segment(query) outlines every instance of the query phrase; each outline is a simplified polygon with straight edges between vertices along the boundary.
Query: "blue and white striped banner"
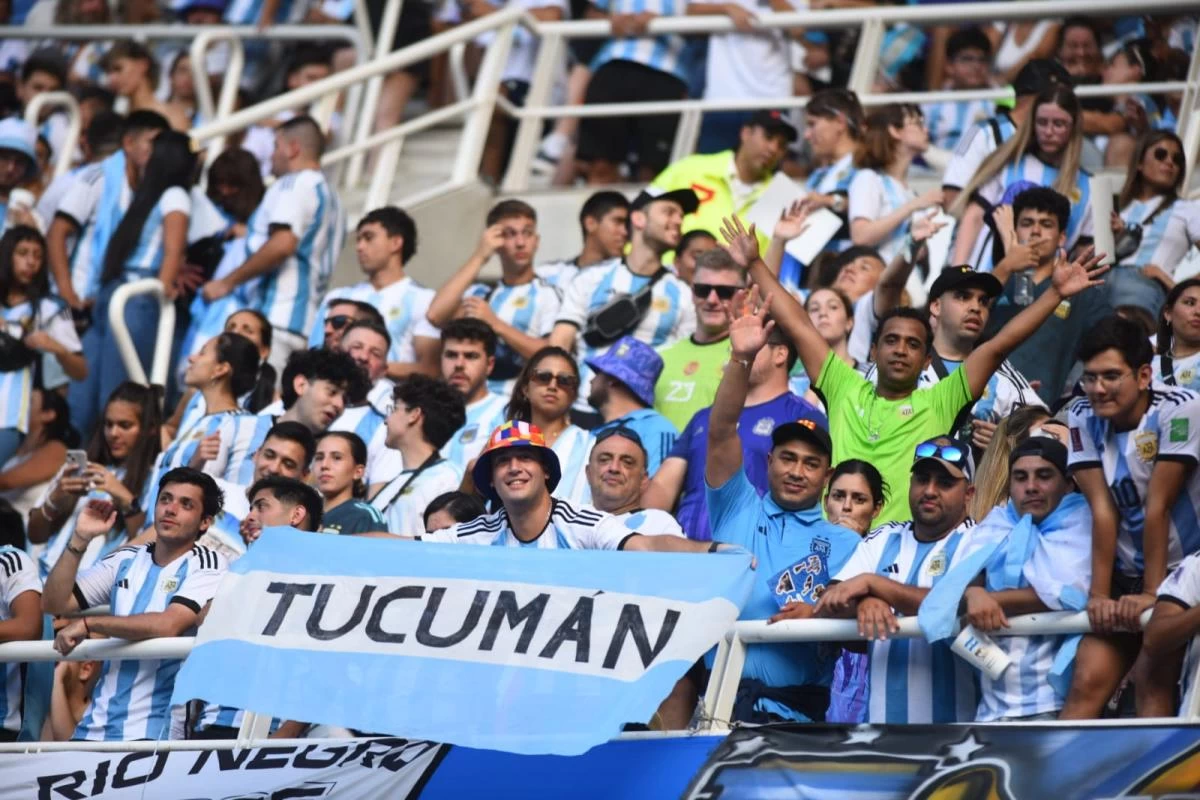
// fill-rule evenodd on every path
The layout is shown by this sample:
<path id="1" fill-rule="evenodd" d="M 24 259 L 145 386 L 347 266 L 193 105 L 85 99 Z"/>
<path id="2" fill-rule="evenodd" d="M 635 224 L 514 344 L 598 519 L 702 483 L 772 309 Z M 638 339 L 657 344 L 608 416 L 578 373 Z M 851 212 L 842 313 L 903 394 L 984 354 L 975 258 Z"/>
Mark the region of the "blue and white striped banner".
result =
<path id="1" fill-rule="evenodd" d="M 322 536 L 273 527 L 229 571 L 198 634 L 196 645 L 177 676 L 173 703 L 199 699 L 283 718 L 460 745 L 522 753 L 578 754 L 614 736 L 626 722 L 647 722 L 678 679 L 733 625 L 755 579 L 748 553 L 707 555 L 518 549 Z"/>

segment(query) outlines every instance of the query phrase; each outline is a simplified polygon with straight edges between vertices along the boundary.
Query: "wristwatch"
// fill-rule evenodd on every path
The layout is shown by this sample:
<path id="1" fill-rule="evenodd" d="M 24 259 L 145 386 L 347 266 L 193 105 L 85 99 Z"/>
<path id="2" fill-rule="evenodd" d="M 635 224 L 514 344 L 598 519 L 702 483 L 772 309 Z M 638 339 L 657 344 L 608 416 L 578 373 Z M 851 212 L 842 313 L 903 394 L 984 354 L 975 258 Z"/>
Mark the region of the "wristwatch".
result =
<path id="1" fill-rule="evenodd" d="M 833 200 L 830 208 L 836 213 L 841 214 L 845 212 L 847 207 L 847 198 L 841 194 L 833 194 Z"/>
<path id="2" fill-rule="evenodd" d="M 142 511 L 137 497 L 135 496 L 127 506 L 118 510 L 123 517 L 130 517 L 138 514 Z"/>

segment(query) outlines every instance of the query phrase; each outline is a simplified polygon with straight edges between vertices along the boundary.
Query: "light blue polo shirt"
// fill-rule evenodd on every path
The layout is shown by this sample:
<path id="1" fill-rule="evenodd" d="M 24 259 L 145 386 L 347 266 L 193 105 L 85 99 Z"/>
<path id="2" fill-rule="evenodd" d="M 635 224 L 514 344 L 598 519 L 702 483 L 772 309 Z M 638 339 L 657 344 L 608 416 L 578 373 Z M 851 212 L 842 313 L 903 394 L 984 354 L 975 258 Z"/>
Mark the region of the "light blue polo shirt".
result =
<path id="1" fill-rule="evenodd" d="M 763 620 L 777 613 L 780 607 L 776 597 L 776 577 L 785 570 L 817 577 L 817 582 L 825 583 L 845 565 L 862 539 L 852 530 L 826 522 L 821 513 L 820 503 L 801 511 L 787 511 L 778 506 L 768 493 L 760 497 L 748 479 L 744 467 L 720 488 L 705 486 L 713 541 L 738 545 L 752 552 L 757 560 L 757 579 L 750 597 L 739 616 L 740 620 Z M 837 648 L 822 648 L 816 644 L 749 644 L 743 674 L 773 687 L 808 685 L 830 686 Z M 791 710 L 773 703 L 767 711 L 803 720 L 799 715 L 780 712 Z M 808 594 L 819 596 L 823 588 L 809 587 Z M 809 569 L 815 558 L 823 568 Z"/>
<path id="2" fill-rule="evenodd" d="M 647 453 L 647 475 L 653 477 L 662 462 L 670 453 L 679 432 L 665 416 L 651 408 L 645 408 L 631 413 L 600 426 L 593 431 L 593 436 L 598 436 L 604 431 L 621 426 L 631 429 L 639 436 Z"/>

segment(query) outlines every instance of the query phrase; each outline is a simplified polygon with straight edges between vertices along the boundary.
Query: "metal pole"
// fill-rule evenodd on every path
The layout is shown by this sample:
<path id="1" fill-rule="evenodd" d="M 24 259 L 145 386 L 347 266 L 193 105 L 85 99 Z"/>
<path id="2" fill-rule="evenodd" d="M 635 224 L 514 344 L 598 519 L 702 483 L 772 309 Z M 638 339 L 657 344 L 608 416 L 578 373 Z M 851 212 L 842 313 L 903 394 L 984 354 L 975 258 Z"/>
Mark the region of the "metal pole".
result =
<path id="1" fill-rule="evenodd" d="M 166 299 L 161 281 L 156 278 L 144 278 L 124 284 L 115 290 L 108 305 L 109 323 L 113 330 L 121 358 L 131 381 L 144 384 L 152 383 L 162 385 L 166 383 L 175 325 L 175 304 Z M 154 294 L 159 301 L 159 317 L 150 379 L 147 378 L 124 319 L 125 306 L 130 298 L 141 294 Z"/>
<path id="2" fill-rule="evenodd" d="M 499 95 L 501 81 L 512 43 L 516 25 L 515 20 L 501 27 L 487 49 L 478 73 L 472 95 L 475 108 L 463 129 L 451 176 L 451 182 L 465 183 L 475 178 L 478 174 L 489 128 L 495 113 L 496 100 Z"/>
<path id="3" fill-rule="evenodd" d="M 372 132 L 382 90 L 384 74 L 377 74 L 368 80 L 365 91 L 353 141 L 359 143 L 366 139 Z M 374 47 L 373 58 L 378 59 L 391 52 L 402 8 L 403 0 L 388 0 L 381 20 Z M 360 180 L 364 162 L 364 155 L 358 155 L 351 159 L 347 169 L 345 184 L 348 187 L 356 186 Z"/>
<path id="4" fill-rule="evenodd" d="M 68 115 L 68 128 L 59 152 L 54 153 L 53 177 L 57 178 L 63 175 L 70 169 L 81 131 L 81 112 L 78 103 L 72 94 L 66 91 L 43 92 L 34 97 L 25 109 L 24 119 L 36 130 L 39 126 L 42 110 L 48 106 L 65 108 Z"/>
<path id="5" fill-rule="evenodd" d="M 509 164 L 501 186 L 503 192 L 510 193 L 525 191 L 528 187 L 530 168 L 540 140 L 543 117 L 526 116 L 523 112 L 519 118 L 519 123 L 510 155 Z M 539 47 L 531 84 L 526 96 L 526 105 L 545 108 L 550 99 L 555 80 L 554 66 L 562 62 L 564 42 L 563 37 L 548 26 L 541 26 L 542 40 Z"/>

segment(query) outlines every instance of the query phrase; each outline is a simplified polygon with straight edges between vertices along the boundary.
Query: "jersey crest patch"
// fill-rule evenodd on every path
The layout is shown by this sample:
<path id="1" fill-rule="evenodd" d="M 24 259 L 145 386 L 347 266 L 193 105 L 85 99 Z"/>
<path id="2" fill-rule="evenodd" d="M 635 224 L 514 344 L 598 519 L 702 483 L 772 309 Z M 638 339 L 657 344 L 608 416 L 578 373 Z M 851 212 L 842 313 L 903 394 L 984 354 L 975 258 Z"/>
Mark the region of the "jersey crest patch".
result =
<path id="1" fill-rule="evenodd" d="M 1150 431 L 1144 431 L 1137 434 L 1135 438 L 1135 445 L 1138 456 L 1142 461 L 1148 463 L 1154 460 L 1158 452 L 1158 448 L 1157 433 Z M 1174 427 L 1173 425 L 1171 435 L 1174 436 Z M 1186 419 L 1180 419 L 1179 421 L 1186 423 Z"/>
<path id="2" fill-rule="evenodd" d="M 773 431 L 775 426 L 775 422 L 773 418 L 769 417 L 764 417 L 757 421 L 753 429 L 754 435 L 765 436 L 770 435 Z"/>

